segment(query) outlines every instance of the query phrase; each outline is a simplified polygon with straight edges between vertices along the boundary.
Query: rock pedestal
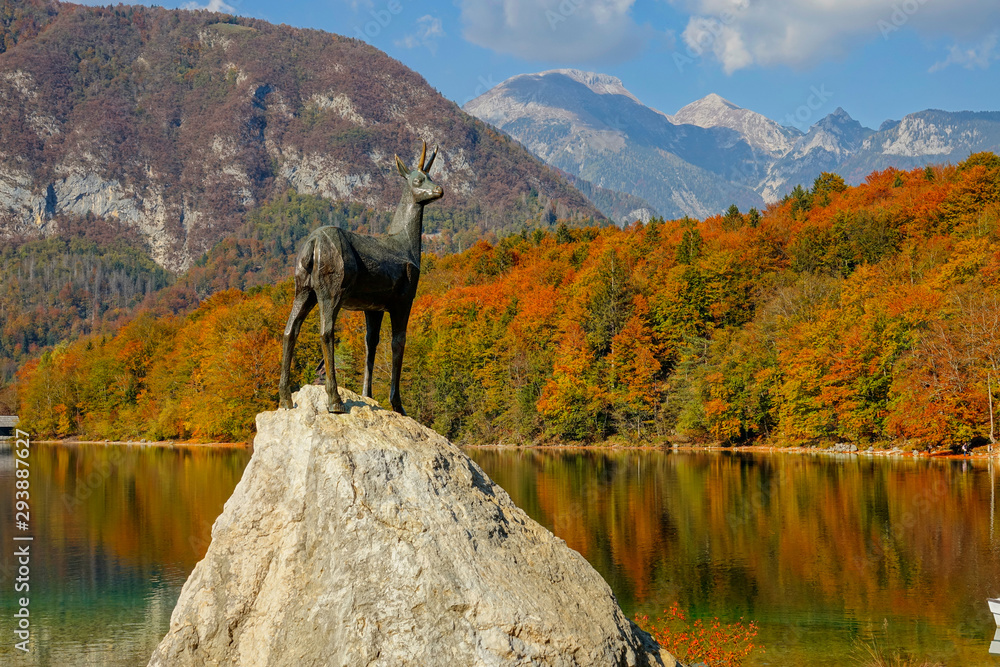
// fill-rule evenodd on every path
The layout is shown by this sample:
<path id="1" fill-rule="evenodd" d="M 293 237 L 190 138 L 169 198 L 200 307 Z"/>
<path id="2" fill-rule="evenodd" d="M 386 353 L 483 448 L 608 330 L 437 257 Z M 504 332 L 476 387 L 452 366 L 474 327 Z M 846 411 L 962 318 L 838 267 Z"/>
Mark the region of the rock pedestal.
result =
<path id="1" fill-rule="evenodd" d="M 152 667 L 223 665 L 269 666 L 442 665 L 585 665 L 615 666 L 674 665 L 674 659 L 624 616 L 606 582 L 579 554 L 530 518 L 457 447 L 433 431 L 342 389 L 348 415 L 327 415 L 324 389 L 307 385 L 295 396 L 296 408 L 258 414 L 254 456 L 212 531 L 212 544 L 183 587 L 167 634 L 148 663 Z"/>

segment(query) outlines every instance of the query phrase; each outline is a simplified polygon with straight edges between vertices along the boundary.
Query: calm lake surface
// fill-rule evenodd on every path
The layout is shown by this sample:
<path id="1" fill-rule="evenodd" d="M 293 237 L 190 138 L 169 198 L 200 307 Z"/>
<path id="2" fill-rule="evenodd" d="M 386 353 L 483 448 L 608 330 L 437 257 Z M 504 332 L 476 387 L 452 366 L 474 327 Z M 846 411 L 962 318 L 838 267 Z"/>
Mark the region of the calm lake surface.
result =
<path id="1" fill-rule="evenodd" d="M 9 451 L 0 458 L 0 532 L 4 611 L 0 624 L 0 664 L 71 666 L 81 665 L 144 666 L 169 626 L 169 617 L 184 582 L 207 548 L 212 525 L 240 478 L 251 453 L 247 449 L 176 448 L 86 445 L 64 446 L 33 444 L 30 462 L 32 543 L 31 584 L 32 654 L 26 659 L 12 648 L 13 587 L 10 577 L 13 523 L 14 469 Z"/>
<path id="2" fill-rule="evenodd" d="M 929 461 L 883 458 L 715 453 L 469 450 L 469 454 L 532 516 L 585 556 L 608 581 L 626 612 L 655 615 L 675 601 L 697 618 L 756 619 L 766 651 L 753 665 L 857 665 L 857 640 L 871 640 L 951 665 L 1000 665 L 987 651 L 995 629 L 984 598 L 1000 595 L 1000 525 L 995 525 L 994 482 L 1000 473 L 984 461 Z M 211 525 L 241 476 L 250 452 L 230 449 L 35 445 L 31 462 L 33 545 L 31 584 L 33 654 L 25 660 L 11 646 L 13 602 L 11 578 L 13 469 L 9 453 L 0 456 L 0 503 L 4 605 L 0 631 L 0 663 L 50 665 L 143 665 L 169 625 L 169 616 L 184 581 L 207 547 Z"/>
<path id="3" fill-rule="evenodd" d="M 987 462 L 875 458 L 844 455 L 631 452 L 621 453 L 474 450 L 469 453 L 532 516 L 585 556 L 610 584 L 626 613 L 655 616 L 675 600 L 694 617 L 757 620 L 765 650 L 752 664 L 826 666 L 859 664 L 858 639 L 907 650 L 913 655 L 960 666 L 1000 664 L 987 650 L 996 628 L 984 600 L 1000 592 L 1000 526 L 994 526 L 994 476 L 1000 476 Z"/>

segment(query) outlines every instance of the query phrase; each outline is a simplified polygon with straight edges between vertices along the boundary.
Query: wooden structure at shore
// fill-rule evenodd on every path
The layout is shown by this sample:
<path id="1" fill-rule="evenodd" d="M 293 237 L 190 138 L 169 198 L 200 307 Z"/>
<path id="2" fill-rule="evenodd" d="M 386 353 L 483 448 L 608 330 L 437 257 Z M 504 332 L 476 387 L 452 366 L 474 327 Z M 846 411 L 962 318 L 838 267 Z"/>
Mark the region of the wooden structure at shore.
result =
<path id="1" fill-rule="evenodd" d="M 8 416 L 0 415 L 0 440 L 9 439 L 15 437 L 15 430 L 19 423 L 19 416 Z"/>

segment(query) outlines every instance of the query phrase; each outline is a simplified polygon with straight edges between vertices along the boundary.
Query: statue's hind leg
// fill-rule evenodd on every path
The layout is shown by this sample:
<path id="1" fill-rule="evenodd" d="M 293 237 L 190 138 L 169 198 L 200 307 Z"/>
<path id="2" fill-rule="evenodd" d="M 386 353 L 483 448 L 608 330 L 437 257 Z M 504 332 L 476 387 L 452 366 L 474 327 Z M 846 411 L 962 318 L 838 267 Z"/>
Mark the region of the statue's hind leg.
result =
<path id="1" fill-rule="evenodd" d="M 288 320 L 283 334 L 283 349 L 280 380 L 279 385 L 279 407 L 288 409 L 292 408 L 290 385 L 290 367 L 293 356 L 295 345 L 302 323 L 316 303 L 316 295 L 312 289 L 303 289 L 296 293 Z"/>
<path id="2" fill-rule="evenodd" d="M 363 384 L 363 397 L 372 398 L 372 391 L 373 371 L 377 348 L 380 338 L 380 331 L 384 313 L 381 311 L 365 311 L 366 327 L 366 359 L 365 372 Z"/>
<path id="3" fill-rule="evenodd" d="M 340 294 L 332 295 L 327 294 L 319 296 L 321 345 L 326 369 L 326 381 L 325 386 L 328 397 L 328 412 L 333 413 L 345 413 L 346 409 L 341 400 L 337 388 L 335 358 L 335 326 L 337 315 L 340 309 Z"/>

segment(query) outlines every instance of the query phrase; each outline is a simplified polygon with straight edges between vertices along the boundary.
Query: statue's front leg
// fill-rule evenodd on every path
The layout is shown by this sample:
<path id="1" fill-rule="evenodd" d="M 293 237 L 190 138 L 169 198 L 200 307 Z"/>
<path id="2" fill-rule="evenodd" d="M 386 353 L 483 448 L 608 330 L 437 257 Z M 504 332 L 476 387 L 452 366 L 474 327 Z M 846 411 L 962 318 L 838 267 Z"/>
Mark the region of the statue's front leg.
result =
<path id="1" fill-rule="evenodd" d="M 284 331 L 281 370 L 279 385 L 279 408 L 289 409 L 293 408 L 290 387 L 290 366 L 292 361 L 295 345 L 302 323 L 316 302 L 314 293 L 310 290 L 298 292 L 295 296 L 289 318 Z"/>
<path id="2" fill-rule="evenodd" d="M 390 314 L 392 329 L 392 363 L 390 393 L 390 404 L 393 410 L 399 414 L 406 415 L 402 405 L 399 384 L 400 386 L 401 371 L 406 339 L 406 331 L 411 303 L 405 307 Z"/>

